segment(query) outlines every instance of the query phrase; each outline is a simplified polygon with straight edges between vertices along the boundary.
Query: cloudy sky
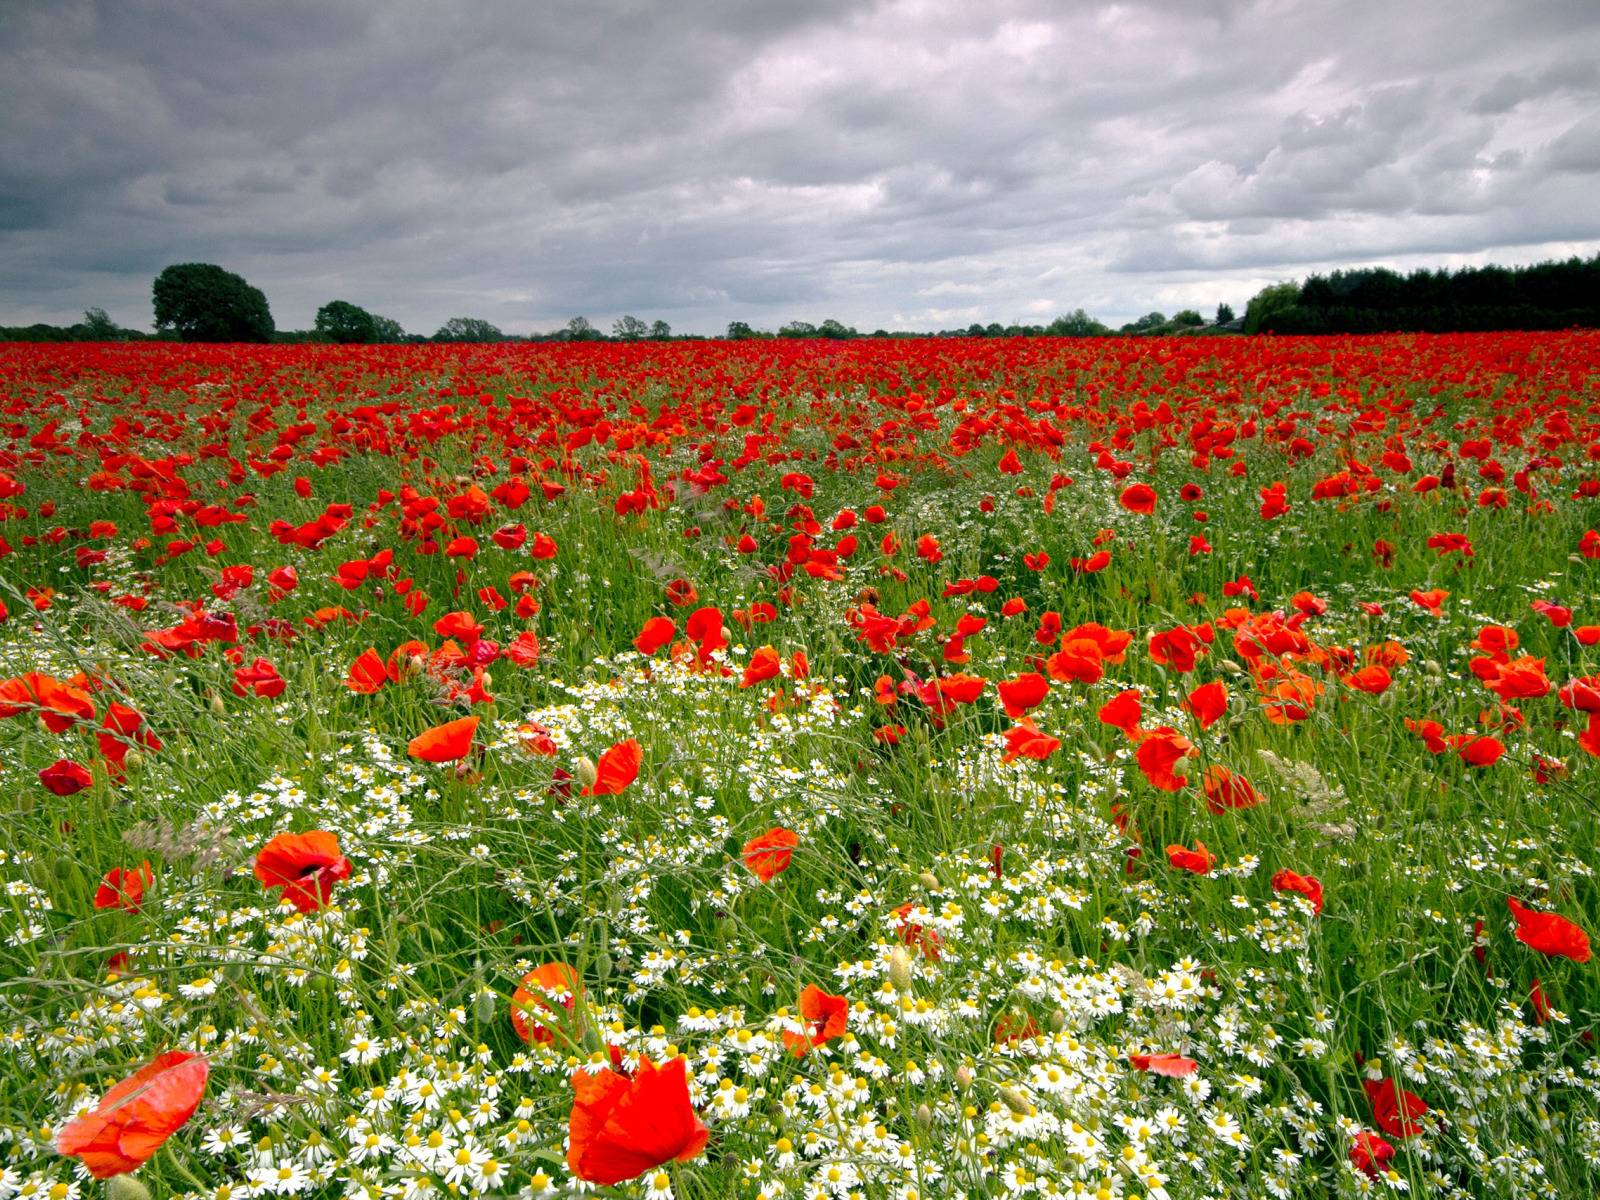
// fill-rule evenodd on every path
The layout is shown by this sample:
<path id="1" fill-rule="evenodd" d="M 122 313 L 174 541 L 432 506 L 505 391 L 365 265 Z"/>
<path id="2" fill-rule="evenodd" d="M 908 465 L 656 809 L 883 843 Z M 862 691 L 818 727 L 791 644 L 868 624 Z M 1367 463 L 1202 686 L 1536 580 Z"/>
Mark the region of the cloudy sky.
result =
<path id="1" fill-rule="evenodd" d="M 1009 0 L 3 0 L 0 32 L 0 324 L 73 320 L 94 304 L 128 326 L 150 326 L 150 279 L 169 262 L 216 261 L 265 290 L 279 328 L 308 328 L 320 303 L 345 298 L 427 334 L 452 315 L 487 318 L 511 333 L 553 328 L 582 313 L 603 327 L 624 312 L 696 332 L 833 317 L 865 330 L 1042 321 L 1080 306 L 1105 320 L 1243 302 L 1264 283 L 1340 266 L 1523 262 L 1600 251 L 1600 10 L 1597 0 L 1155 0 L 1123 3 Z"/>

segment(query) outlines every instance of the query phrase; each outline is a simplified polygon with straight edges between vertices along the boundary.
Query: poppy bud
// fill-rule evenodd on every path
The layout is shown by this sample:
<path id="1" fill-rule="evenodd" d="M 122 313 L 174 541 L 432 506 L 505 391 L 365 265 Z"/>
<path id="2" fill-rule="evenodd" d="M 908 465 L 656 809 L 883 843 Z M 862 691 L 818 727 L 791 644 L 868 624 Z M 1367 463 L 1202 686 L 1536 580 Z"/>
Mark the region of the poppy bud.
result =
<path id="1" fill-rule="evenodd" d="M 904 946 L 896 946 L 891 954 L 888 969 L 888 978 L 897 992 L 904 992 L 909 990 L 912 981 L 910 961 Z"/>
<path id="2" fill-rule="evenodd" d="M 112 1177 L 108 1182 L 108 1200 L 151 1200 L 151 1194 L 147 1187 L 132 1173 L 124 1173 Z"/>
<path id="3" fill-rule="evenodd" d="M 25 814 L 33 811 L 35 801 L 32 792 L 24 791 L 17 798 L 14 805 L 14 811 Z"/>
<path id="4" fill-rule="evenodd" d="M 1579 554 L 1568 554 L 1568 562 L 1580 565 L 1585 561 Z"/>
<path id="5" fill-rule="evenodd" d="M 1243 668 L 1235 660 L 1225 658 L 1220 660 L 1217 665 L 1218 669 L 1229 675 L 1238 675 L 1243 673 Z"/>
<path id="6" fill-rule="evenodd" d="M 1028 1116 L 1031 1111 L 1031 1106 L 1024 1096 L 1014 1088 L 1007 1086 L 1002 1086 L 998 1091 L 998 1096 L 1008 1109 L 1017 1115 Z"/>
<path id="7" fill-rule="evenodd" d="M 585 788 L 590 788 L 595 784 L 598 778 L 598 770 L 594 761 L 585 756 L 578 759 L 575 770 L 575 775 Z"/>
<path id="8" fill-rule="evenodd" d="M 1395 691 L 1391 689 L 1386 689 L 1378 698 L 1378 705 L 1386 709 L 1391 709 L 1395 702 Z"/>
<path id="9" fill-rule="evenodd" d="M 226 705 L 219 693 L 212 692 L 209 700 L 211 711 L 216 715 L 220 717 L 226 715 Z"/>
<path id="10" fill-rule="evenodd" d="M 608 979 L 614 968 L 614 964 L 611 955 L 606 951 L 602 951 L 596 956 L 594 969 L 597 978 L 602 982 Z"/>
<path id="11" fill-rule="evenodd" d="M 124 760 L 124 767 L 127 773 L 136 774 L 142 770 L 144 763 L 144 756 L 136 750 L 128 750 Z"/>
<path id="12" fill-rule="evenodd" d="M 1436 677 L 1442 675 L 1442 669 L 1439 663 L 1433 659 L 1423 660 L 1422 666 L 1424 670 L 1428 675 Z"/>
<path id="13" fill-rule="evenodd" d="M 939 882 L 936 876 L 931 872 L 924 872 L 918 874 L 918 881 L 926 890 L 933 891 L 939 889 Z"/>
<path id="14" fill-rule="evenodd" d="M 972 1082 L 972 1072 L 968 1066 L 962 1065 L 955 1073 L 955 1081 L 958 1089 L 964 1092 L 970 1089 Z"/>
<path id="15" fill-rule="evenodd" d="M 613 916 L 619 916 L 623 910 L 624 904 L 624 897 L 621 890 L 613 890 L 609 895 L 607 904 L 608 912 Z"/>
<path id="16" fill-rule="evenodd" d="M 420 653 L 409 657 L 406 661 L 403 676 L 410 677 L 419 674 L 425 667 L 425 659 Z"/>
<path id="17" fill-rule="evenodd" d="M 495 994 L 488 989 L 479 992 L 476 998 L 476 1018 L 479 1024 L 487 1025 L 493 1021 L 495 1010 Z"/>
<path id="18" fill-rule="evenodd" d="M 60 856 L 55 858 L 52 864 L 53 873 L 58 879 L 65 880 L 70 876 L 74 865 L 72 859 L 66 856 Z"/>
<path id="19" fill-rule="evenodd" d="M 921 1103 L 917 1108 L 915 1114 L 915 1119 L 919 1127 L 925 1131 L 931 1127 L 932 1121 L 932 1115 L 931 1111 L 926 1103 Z"/>
<path id="20" fill-rule="evenodd" d="M 1058 1008 L 1051 1013 L 1049 1020 L 1050 1029 L 1054 1032 L 1059 1032 L 1064 1028 L 1066 1021 L 1066 1014 L 1062 1009 Z"/>
<path id="21" fill-rule="evenodd" d="M 493 681 L 489 671 L 485 670 L 481 673 L 481 686 L 486 690 L 492 686 Z"/>

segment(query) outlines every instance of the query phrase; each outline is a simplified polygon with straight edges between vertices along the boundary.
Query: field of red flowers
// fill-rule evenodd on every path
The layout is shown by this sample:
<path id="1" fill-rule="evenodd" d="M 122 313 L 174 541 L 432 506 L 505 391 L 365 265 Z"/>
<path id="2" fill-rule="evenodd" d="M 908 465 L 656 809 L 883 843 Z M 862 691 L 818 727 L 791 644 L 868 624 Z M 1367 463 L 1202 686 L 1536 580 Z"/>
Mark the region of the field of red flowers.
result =
<path id="1" fill-rule="evenodd" d="M 102 345 L 0 346 L 0 856 L 10 910 L 0 921 L 0 1200 L 77 1200 L 109 1178 L 116 1199 L 236 1200 L 264 1195 L 778 1197 L 1089 1196 L 1588 1195 L 1600 1187 L 1600 995 L 1586 931 L 1600 927 L 1600 821 L 1600 333 L 1323 339 L 790 341 L 387 348 Z"/>

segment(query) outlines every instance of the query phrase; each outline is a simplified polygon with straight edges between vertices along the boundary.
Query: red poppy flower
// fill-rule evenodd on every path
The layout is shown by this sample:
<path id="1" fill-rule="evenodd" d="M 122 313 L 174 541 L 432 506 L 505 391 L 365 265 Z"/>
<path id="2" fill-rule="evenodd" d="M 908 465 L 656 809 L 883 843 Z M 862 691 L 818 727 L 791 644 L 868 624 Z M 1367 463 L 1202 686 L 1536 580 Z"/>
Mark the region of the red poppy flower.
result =
<path id="1" fill-rule="evenodd" d="M 1028 710 L 1041 704 L 1049 693 L 1049 683 L 1043 676 L 1036 673 L 1023 673 L 1013 680 L 1000 681 L 997 685 L 997 690 L 1008 716 L 1015 718 L 1023 716 Z"/>
<path id="2" fill-rule="evenodd" d="M 1219 681 L 1213 681 L 1193 689 L 1187 696 L 1184 707 L 1194 715 L 1202 729 L 1208 729 L 1226 713 L 1228 701 L 1226 687 Z"/>
<path id="3" fill-rule="evenodd" d="M 481 718 L 474 716 L 469 716 L 431 728 L 412 740 L 407 747 L 409 756 L 435 763 L 446 763 L 462 760 L 470 752 L 475 731 Z"/>
<path id="4" fill-rule="evenodd" d="M 1158 494 L 1148 484 L 1138 483 L 1128 487 L 1119 495 L 1119 504 L 1130 512 L 1148 515 L 1154 512 Z"/>
<path id="5" fill-rule="evenodd" d="M 94 702 L 87 692 L 62 682 L 49 675 L 38 672 L 29 672 L 21 676 L 0 682 L 0 719 L 6 719 L 30 711 L 37 711 L 41 721 L 50 732 L 57 733 L 67 732 L 78 720 L 93 720 L 96 714 Z"/>
<path id="6" fill-rule="evenodd" d="M 1589 939 L 1580 927 L 1561 916 L 1528 908 L 1512 897 L 1508 897 L 1507 904 L 1517 924 L 1516 938 L 1531 948 L 1548 956 L 1566 957 L 1580 963 L 1589 961 L 1591 954 Z"/>
<path id="7" fill-rule="evenodd" d="M 938 687 L 940 692 L 954 702 L 965 704 L 975 702 L 987 683 L 987 679 L 962 673 L 944 677 L 938 680 Z"/>
<path id="8" fill-rule="evenodd" d="M 53 795 L 62 796 L 72 795 L 87 788 L 92 785 L 93 779 L 91 772 L 85 767 L 75 761 L 67 759 L 60 759 L 50 766 L 42 769 L 38 773 L 42 786 Z"/>
<path id="9" fill-rule="evenodd" d="M 558 546 L 554 539 L 542 532 L 535 534 L 530 551 L 530 555 L 533 559 L 540 560 L 554 559 L 558 551 Z"/>
<path id="10" fill-rule="evenodd" d="M 1413 1119 L 1424 1115 L 1429 1107 L 1417 1096 L 1411 1092 L 1398 1090 L 1392 1079 L 1386 1078 L 1380 1081 L 1364 1080 L 1363 1086 L 1373 1110 L 1375 1123 L 1388 1135 L 1404 1138 L 1424 1133 L 1424 1127 Z"/>
<path id="11" fill-rule="evenodd" d="M 1158 632 L 1151 635 L 1149 645 L 1152 661 L 1160 665 L 1169 666 L 1181 673 L 1192 672 L 1196 665 L 1196 657 L 1206 653 L 1199 637 L 1187 627 L 1180 626 L 1168 632 Z"/>
<path id="12" fill-rule="evenodd" d="M 633 641 L 634 646 L 642 655 L 652 655 L 663 646 L 669 644 L 677 630 L 676 622 L 664 616 L 656 616 L 648 619 Z"/>
<path id="13" fill-rule="evenodd" d="M 77 1157 L 95 1178 L 104 1179 L 134 1171 L 147 1160 L 195 1113 L 203 1096 L 209 1068 L 206 1058 L 187 1052 L 175 1051 L 163 1054 L 109 1090 L 93 1112 L 64 1126 L 56 1137 L 56 1149 L 62 1156 Z"/>
<path id="14" fill-rule="evenodd" d="M 1007 748 L 1002 761 L 1009 764 L 1019 757 L 1027 757 L 1042 761 L 1056 751 L 1061 745 L 1059 739 L 1041 732 L 1031 719 L 1024 717 L 1005 735 Z"/>
<path id="15" fill-rule="evenodd" d="M 1176 791 L 1186 785 L 1188 777 L 1174 774 L 1179 765 L 1195 748 L 1193 744 L 1168 726 L 1163 726 L 1144 734 L 1136 754 L 1138 764 L 1150 784 L 1159 790 Z"/>
<path id="16" fill-rule="evenodd" d="M 1349 1155 L 1353 1166 L 1372 1179 L 1376 1179 L 1380 1173 L 1386 1171 L 1395 1152 L 1393 1147 L 1379 1136 L 1369 1131 L 1362 1131 L 1355 1136 L 1350 1147 Z"/>
<path id="17" fill-rule="evenodd" d="M 350 860 L 341 855 L 337 836 L 320 829 L 301 834 L 283 833 L 276 835 L 258 852 L 253 873 L 266 889 L 282 888 L 281 900 L 289 900 L 301 913 L 313 911 L 328 904 L 335 882 L 347 879 L 353 870 Z"/>
<path id="18" fill-rule="evenodd" d="M 1001 607 L 1002 616 L 1009 617 L 1019 615 L 1027 611 L 1026 601 L 1019 597 L 1013 597 L 1006 600 Z M 1600 633 L 1600 627 L 1594 627 L 1596 631 Z"/>
<path id="19" fill-rule="evenodd" d="M 139 868 L 114 868 L 106 874 L 94 897 L 94 906 L 98 909 L 116 909 L 138 913 L 146 891 L 153 886 L 153 876 L 148 859 Z"/>
<path id="20" fill-rule="evenodd" d="M 1099 722 L 1122 730 L 1128 739 L 1136 742 L 1141 740 L 1144 735 L 1138 726 L 1142 716 L 1141 694 L 1139 688 L 1124 690 L 1098 710 Z"/>
<path id="21" fill-rule="evenodd" d="M 642 747 L 638 741 L 630 738 L 614 745 L 602 754 L 596 766 L 596 780 L 591 787 L 584 789 L 584 795 L 607 795 L 620 794 L 637 778 L 642 761 Z"/>
<path id="22" fill-rule="evenodd" d="M 743 689 L 781 675 L 781 659 L 775 648 L 768 645 L 761 647 L 755 651 L 745 669 L 739 685 Z"/>
<path id="23" fill-rule="evenodd" d="M 801 994 L 799 1007 L 806 1030 L 802 1036 L 786 1030 L 783 1035 L 785 1045 L 798 1057 L 803 1057 L 809 1049 L 841 1035 L 846 1031 L 849 1008 L 847 997 L 828 994 L 814 985 L 808 985 Z"/>
<path id="24" fill-rule="evenodd" d="M 1178 844 L 1168 845 L 1166 850 L 1170 865 L 1174 868 L 1202 875 L 1209 873 L 1215 864 L 1216 858 L 1197 840 L 1192 850 Z"/>
<path id="25" fill-rule="evenodd" d="M 514 1030 L 522 1041 L 545 1045 L 553 1044 L 558 1033 L 567 1038 L 567 1032 L 547 1022 L 539 1013 L 555 1014 L 548 1001 L 553 999 L 570 1013 L 574 1010 L 581 988 L 577 975 L 569 965 L 557 962 L 544 964 L 525 975 L 513 995 L 510 1012 Z M 581 1036 L 582 1026 L 580 1018 L 573 1018 L 572 1036 Z"/>
<path id="26" fill-rule="evenodd" d="M 531 668 L 538 663 L 540 655 L 540 644 L 536 635 L 531 631 L 524 631 L 501 651 L 503 656 L 522 668 Z"/>
<path id="27" fill-rule="evenodd" d="M 379 655 L 375 648 L 368 648 L 350 666 L 345 683 L 348 689 L 359 694 L 374 694 L 389 680 L 384 660 Z"/>
<path id="28" fill-rule="evenodd" d="M 568 1169 L 578 1178 L 604 1187 L 628 1181 L 670 1161 L 689 1161 L 704 1151 L 710 1132 L 694 1113 L 687 1085 L 687 1061 L 681 1054 L 659 1068 L 642 1055 L 636 1073 L 629 1079 L 604 1068 L 593 1074 L 581 1069 L 571 1076 L 575 1097 L 569 1120 Z"/>
<path id="29" fill-rule="evenodd" d="M 1216 816 L 1229 810 L 1254 807 L 1261 802 L 1260 796 L 1246 779 L 1233 773 L 1221 765 L 1214 764 L 1205 771 L 1202 783 L 1202 789 L 1207 799 L 1209 810 Z"/>
<path id="30" fill-rule="evenodd" d="M 1458 756 L 1469 766 L 1480 767 L 1491 765 L 1500 759 L 1505 751 L 1504 744 L 1494 737 L 1471 734 L 1454 735 L 1446 739 L 1449 745 L 1457 749 Z"/>
<path id="31" fill-rule="evenodd" d="M 1440 616 L 1442 603 L 1450 595 L 1448 591 L 1436 588 L 1426 592 L 1414 590 L 1410 592 L 1410 599 L 1420 607 L 1433 616 Z"/>
<path id="32" fill-rule="evenodd" d="M 1323 887 L 1319 880 L 1310 876 L 1303 876 L 1286 869 L 1281 869 L 1272 876 L 1271 885 L 1275 892 L 1294 892 L 1304 896 L 1312 903 L 1314 913 L 1320 913 L 1323 903 Z"/>
<path id="33" fill-rule="evenodd" d="M 1050 656 L 1045 665 L 1052 678 L 1065 683 L 1081 682 L 1093 684 L 1103 677 L 1104 669 L 1098 643 L 1086 638 L 1071 638 L 1064 641 L 1061 649 Z"/>
<path id="34" fill-rule="evenodd" d="M 1136 1071 L 1153 1073 L 1172 1078 L 1185 1078 L 1195 1073 L 1199 1066 L 1198 1061 L 1176 1054 L 1129 1054 L 1129 1063 Z"/>
<path id="35" fill-rule="evenodd" d="M 793 849 L 800 843 L 797 834 L 785 827 L 773 827 L 765 833 L 747 841 L 743 848 L 743 863 L 762 883 L 768 883 L 789 866 Z"/>
<path id="36" fill-rule="evenodd" d="M 143 714 L 114 701 L 109 707 L 96 738 L 99 751 L 114 774 L 122 775 L 130 743 L 155 751 L 162 749 L 162 743 L 145 727 Z"/>
<path id="37" fill-rule="evenodd" d="M 1381 695 L 1392 685 L 1392 677 L 1387 669 L 1381 666 L 1375 665 L 1362 668 L 1344 677 L 1344 681 L 1349 688 L 1373 695 Z"/>

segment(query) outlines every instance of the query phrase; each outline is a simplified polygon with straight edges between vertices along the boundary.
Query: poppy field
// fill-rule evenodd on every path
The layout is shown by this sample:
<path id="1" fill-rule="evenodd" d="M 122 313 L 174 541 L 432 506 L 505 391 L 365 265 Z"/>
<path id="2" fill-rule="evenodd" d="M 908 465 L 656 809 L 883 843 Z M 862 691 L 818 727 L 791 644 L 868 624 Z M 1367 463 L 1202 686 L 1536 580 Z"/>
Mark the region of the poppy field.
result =
<path id="1" fill-rule="evenodd" d="M 1588 934 L 1600 929 L 1600 333 L 1305 338 L 959 339 L 386 347 L 117 345 L 0 346 L 0 1168 L 0 1200 L 115 1198 L 566 1196 L 927 1200 L 932 1197 L 1581 1196 L 1600 1190 L 1600 992 Z"/>

